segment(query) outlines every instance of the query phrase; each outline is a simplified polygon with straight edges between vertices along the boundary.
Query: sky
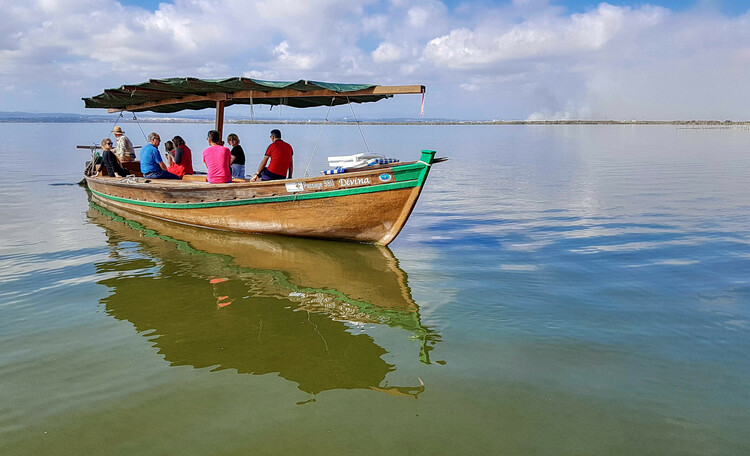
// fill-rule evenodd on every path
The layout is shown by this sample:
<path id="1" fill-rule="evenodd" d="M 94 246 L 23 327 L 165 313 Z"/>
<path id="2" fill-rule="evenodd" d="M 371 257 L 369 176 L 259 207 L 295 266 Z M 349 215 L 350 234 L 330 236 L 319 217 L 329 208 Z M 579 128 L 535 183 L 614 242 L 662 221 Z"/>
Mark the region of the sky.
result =
<path id="1" fill-rule="evenodd" d="M 388 85 L 425 84 L 424 118 L 483 120 L 598 119 L 609 120 L 750 120 L 750 0 L 736 1 L 705 0 L 597 1 L 575 0 L 177 0 L 160 2 L 144 0 L 0 0 L 0 111 L 49 112 L 104 114 L 106 110 L 85 110 L 81 98 L 97 95 L 105 89 L 143 82 L 151 78 L 180 77 L 217 78 L 240 76 L 270 80 L 307 80 Z M 360 117 L 420 117 L 421 96 L 405 95 L 355 109 Z M 273 115 L 299 117 L 298 109 L 275 110 Z M 248 107 L 237 107 L 227 115 L 250 115 Z"/>

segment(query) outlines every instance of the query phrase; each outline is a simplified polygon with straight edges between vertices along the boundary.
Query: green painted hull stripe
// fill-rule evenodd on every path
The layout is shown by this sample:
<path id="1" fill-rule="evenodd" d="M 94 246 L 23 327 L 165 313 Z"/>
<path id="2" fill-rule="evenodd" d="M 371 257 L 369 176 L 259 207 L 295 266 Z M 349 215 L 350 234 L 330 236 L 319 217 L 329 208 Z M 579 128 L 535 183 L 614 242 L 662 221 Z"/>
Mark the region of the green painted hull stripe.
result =
<path id="1" fill-rule="evenodd" d="M 422 178 L 414 180 L 347 189 L 335 190 L 311 193 L 300 193 L 282 196 L 211 202 L 189 203 L 162 203 L 136 200 L 109 195 L 90 189 L 95 194 L 103 198 L 125 203 L 142 206 L 163 208 L 182 209 L 221 207 L 283 202 L 297 200 L 302 200 L 319 199 L 343 196 L 372 193 L 422 186 L 425 177 L 423 174 Z"/>

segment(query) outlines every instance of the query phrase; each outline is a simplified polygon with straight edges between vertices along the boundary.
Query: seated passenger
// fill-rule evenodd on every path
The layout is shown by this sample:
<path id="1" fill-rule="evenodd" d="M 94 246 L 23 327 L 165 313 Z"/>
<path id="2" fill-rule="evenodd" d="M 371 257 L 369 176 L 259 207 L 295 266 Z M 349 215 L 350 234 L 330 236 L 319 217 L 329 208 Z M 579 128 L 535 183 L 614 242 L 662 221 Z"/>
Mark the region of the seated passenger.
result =
<path id="1" fill-rule="evenodd" d="M 203 160 L 207 168 L 207 181 L 210 183 L 226 183 L 231 182 L 232 178 L 230 168 L 231 154 L 229 149 L 220 144 L 221 140 L 219 132 L 215 130 L 209 130 L 207 137 L 209 147 L 203 151 Z"/>
<path id="2" fill-rule="evenodd" d="M 190 148 L 185 143 L 183 139 L 179 136 L 175 136 L 172 141 L 175 147 L 174 151 L 168 159 L 168 161 L 171 157 L 171 163 L 169 163 L 168 171 L 181 177 L 187 174 L 194 174 L 192 162 L 192 154 Z"/>
<path id="3" fill-rule="evenodd" d="M 160 136 L 156 133 L 152 132 L 148 136 L 149 143 L 142 148 L 140 165 L 143 176 L 147 178 L 156 179 L 180 179 L 180 177 L 167 171 L 167 167 L 162 160 L 157 146 L 160 144 Z"/>
<path id="4" fill-rule="evenodd" d="M 101 143 L 103 151 L 102 154 L 102 160 L 109 176 L 114 177 L 125 177 L 132 173 L 123 167 L 114 152 L 112 139 L 104 138 Z"/>
<path id="5" fill-rule="evenodd" d="M 116 143 L 115 153 L 121 161 L 134 161 L 136 158 L 136 156 L 132 143 L 127 136 L 124 135 L 124 132 L 120 126 L 113 127 L 112 133 L 115 135 L 117 144 Z"/>
<path id="6" fill-rule="evenodd" d="M 84 174 L 87 176 L 93 176 L 99 173 L 101 169 L 102 161 L 102 155 L 97 151 L 93 151 L 92 155 L 93 161 L 86 161 L 85 165 Z"/>
<path id="7" fill-rule="evenodd" d="M 257 181 L 259 177 L 262 181 L 290 178 L 292 178 L 293 170 L 293 150 L 291 145 L 281 140 L 281 132 L 277 129 L 271 130 L 271 144 L 269 145 L 256 173 L 252 177 L 251 181 Z M 270 158 L 270 164 L 266 166 L 269 161 Z"/>
<path id="8" fill-rule="evenodd" d="M 230 163 L 231 167 L 232 177 L 237 178 L 245 179 L 245 155 L 238 136 L 233 133 L 227 136 L 227 142 L 232 146 L 231 153 L 232 158 Z"/>
<path id="9" fill-rule="evenodd" d="M 165 155 L 167 166 L 171 166 L 173 162 L 174 152 L 174 146 L 173 142 L 168 140 L 169 141 L 166 141 L 164 145 L 165 149 Z"/>

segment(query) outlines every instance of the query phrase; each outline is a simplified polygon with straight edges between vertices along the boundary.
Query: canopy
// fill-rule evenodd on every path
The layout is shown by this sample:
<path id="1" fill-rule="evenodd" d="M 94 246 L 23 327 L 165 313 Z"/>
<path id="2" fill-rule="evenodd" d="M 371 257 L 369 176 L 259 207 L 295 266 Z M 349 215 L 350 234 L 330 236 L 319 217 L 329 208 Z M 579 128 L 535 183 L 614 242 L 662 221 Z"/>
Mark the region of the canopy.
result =
<path id="1" fill-rule="evenodd" d="M 188 109 L 193 110 L 244 104 L 284 105 L 301 108 L 344 104 L 350 102 L 359 103 L 372 102 L 391 97 L 395 94 L 424 93 L 424 86 L 419 85 L 401 86 L 383 86 L 367 84 L 349 84 L 331 83 L 301 80 L 292 82 L 284 81 L 269 81 L 238 77 L 223 79 L 201 79 L 188 77 L 184 78 L 153 79 L 143 83 L 105 90 L 103 93 L 90 98 L 83 98 L 86 108 L 107 108 L 110 112 L 121 111 L 170 113 Z"/>

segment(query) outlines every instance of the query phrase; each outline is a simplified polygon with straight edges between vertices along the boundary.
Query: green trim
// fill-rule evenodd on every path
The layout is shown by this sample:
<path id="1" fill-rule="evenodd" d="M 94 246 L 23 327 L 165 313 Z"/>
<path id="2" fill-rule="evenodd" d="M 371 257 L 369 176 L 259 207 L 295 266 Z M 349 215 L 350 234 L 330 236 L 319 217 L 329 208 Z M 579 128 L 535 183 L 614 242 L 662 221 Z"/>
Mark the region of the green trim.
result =
<path id="1" fill-rule="evenodd" d="M 403 329 L 412 333 L 411 339 L 419 341 L 421 346 L 419 358 L 422 363 L 431 364 L 428 352 L 433 348 L 429 345 L 441 340 L 439 336 L 432 330 L 422 325 L 417 304 L 417 311 L 385 309 L 372 302 L 355 299 L 334 288 L 319 288 L 299 286 L 291 282 L 289 273 L 277 270 L 252 268 L 240 266 L 235 263 L 233 257 L 223 254 L 207 252 L 194 248 L 189 242 L 164 235 L 135 221 L 129 220 L 117 214 L 90 201 L 89 206 L 116 222 L 122 223 L 146 237 L 155 237 L 174 244 L 177 249 L 192 255 L 205 256 L 220 258 L 223 265 L 228 270 L 238 274 L 235 278 L 242 280 L 242 276 L 248 272 L 255 274 L 266 274 L 272 277 L 281 290 L 289 290 L 307 295 L 321 293 L 333 300 L 342 302 L 358 309 L 372 319 L 380 324 Z M 336 313 L 327 312 L 323 309 L 318 309 L 314 312 L 329 315 Z"/>
<path id="2" fill-rule="evenodd" d="M 368 186 L 307 193 L 296 193 L 279 196 L 223 201 L 192 203 L 162 203 L 136 200 L 109 195 L 90 189 L 96 195 L 106 199 L 139 206 L 176 209 L 192 209 L 235 206 L 305 200 L 329 198 L 386 191 L 423 186 L 425 182 L 435 155 L 435 151 L 423 150 L 419 162 L 406 165 L 394 166 L 392 170 L 395 182 Z M 333 179 L 347 177 L 343 176 L 332 176 Z"/>
<path id="3" fill-rule="evenodd" d="M 408 188 L 417 187 L 424 184 L 424 178 L 416 180 L 411 180 L 399 182 L 346 189 L 340 189 L 321 192 L 307 193 L 297 193 L 288 195 L 238 200 L 192 203 L 161 203 L 136 200 L 108 195 L 91 189 L 92 193 L 104 198 L 116 201 L 142 206 L 163 208 L 184 209 L 222 207 L 282 202 L 300 200 L 320 199 L 360 194 L 364 194 Z"/>

